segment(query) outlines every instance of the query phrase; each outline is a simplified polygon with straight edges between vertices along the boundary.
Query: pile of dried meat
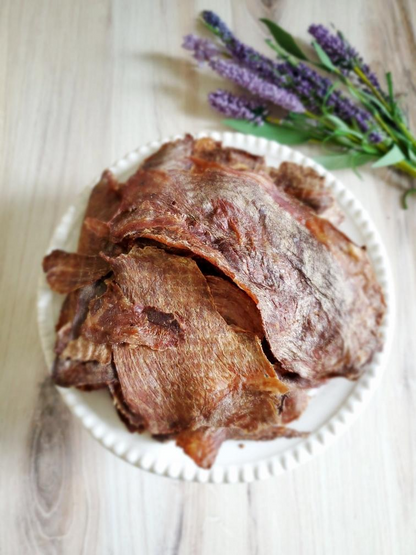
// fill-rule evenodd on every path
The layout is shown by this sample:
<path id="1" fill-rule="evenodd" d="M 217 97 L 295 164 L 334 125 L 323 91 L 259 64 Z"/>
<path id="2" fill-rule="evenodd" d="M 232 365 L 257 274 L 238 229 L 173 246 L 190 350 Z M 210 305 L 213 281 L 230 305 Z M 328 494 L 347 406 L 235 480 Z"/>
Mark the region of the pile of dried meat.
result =
<path id="1" fill-rule="evenodd" d="M 106 387 L 121 418 L 131 432 L 147 431 L 158 439 L 173 439 L 201 467 L 210 468 L 223 441 L 231 438 L 267 440 L 282 436 L 295 437 L 300 433 L 286 426 L 307 407 L 307 390 L 337 376 L 356 379 L 381 345 L 379 330 L 384 311 L 384 299 L 364 249 L 357 246 L 335 227 L 342 217 L 333 198 L 316 171 L 285 162 L 277 169 L 267 167 L 263 158 L 204 139 L 186 138 L 167 144 L 145 161 L 125 184 L 120 184 L 108 170 L 91 193 L 76 254 L 53 250 L 42 263 L 51 289 L 66 296 L 57 326 L 56 357 L 52 374 L 57 385 L 92 390 Z"/>

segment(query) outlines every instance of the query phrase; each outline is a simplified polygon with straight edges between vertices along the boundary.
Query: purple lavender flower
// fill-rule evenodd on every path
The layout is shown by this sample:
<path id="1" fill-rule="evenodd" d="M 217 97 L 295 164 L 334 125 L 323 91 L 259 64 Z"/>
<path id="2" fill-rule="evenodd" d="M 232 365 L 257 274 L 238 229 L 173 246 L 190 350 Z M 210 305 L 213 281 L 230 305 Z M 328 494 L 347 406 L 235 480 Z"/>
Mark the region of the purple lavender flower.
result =
<path id="1" fill-rule="evenodd" d="M 293 65 L 289 62 L 275 62 L 238 40 L 214 12 L 203 12 L 202 16 L 205 21 L 215 28 L 228 51 L 238 63 L 250 70 L 266 81 L 275 85 L 280 88 L 284 88 L 301 99 L 302 103 L 312 112 L 319 114 L 322 102 L 332 84 L 330 80 L 322 76 L 304 64 Z M 338 105 L 335 99 L 331 102 Z"/>
<path id="2" fill-rule="evenodd" d="M 330 81 L 323 78 L 318 74 L 303 64 L 294 65 L 288 62 L 278 64 L 278 70 L 281 76 L 284 76 L 286 88 L 298 96 L 309 110 L 320 113 L 320 105 L 323 103 L 317 101 L 324 97 L 327 91 L 331 85 Z"/>
<path id="3" fill-rule="evenodd" d="M 309 27 L 308 31 L 316 40 L 320 46 L 324 49 L 334 64 L 345 69 L 351 69 L 351 62 L 357 55 L 356 51 L 350 46 L 344 42 L 340 36 L 331 34 L 329 30 L 322 25 L 313 24 Z"/>
<path id="4" fill-rule="evenodd" d="M 374 122 L 370 113 L 354 104 L 349 98 L 334 90 L 328 97 L 332 82 L 303 63 L 295 64 L 289 61 L 276 62 L 238 40 L 222 20 L 212 11 L 204 11 L 201 16 L 222 41 L 233 61 L 219 57 L 221 53 L 212 42 L 208 48 L 204 42 L 200 47 L 196 36 L 188 39 L 189 49 L 194 50 L 194 56 L 200 61 L 208 61 L 211 68 L 224 77 L 245 88 L 262 99 L 294 112 L 302 112 L 306 109 L 318 116 L 322 115 L 324 104 L 337 116 L 349 124 L 356 122 L 362 131 L 369 134 L 370 141 L 377 142 L 383 140 L 379 132 L 373 130 Z M 356 52 L 343 38 L 340 34 L 333 36 L 322 26 L 311 26 L 310 31 L 324 49 L 328 48 L 328 55 L 345 71 L 351 71 L 353 63 L 359 63 L 362 70 L 374 84 L 371 72 Z M 220 96 L 223 107 L 227 97 Z"/>
<path id="5" fill-rule="evenodd" d="M 220 75 L 225 78 L 248 90 L 252 94 L 292 112 L 302 112 L 305 110 L 303 105 L 299 99 L 293 94 L 284 89 L 280 88 L 274 84 L 266 81 L 262 79 L 252 71 L 244 67 L 233 61 L 223 59 L 214 57 L 209 62 L 210 67 Z"/>
<path id="6" fill-rule="evenodd" d="M 279 71 L 287 76 L 290 81 L 288 88 L 296 94 L 310 111 L 319 115 L 321 112 L 323 103 L 332 85 L 331 81 L 318 73 L 303 63 L 293 65 L 289 62 L 280 65 Z M 332 109 L 334 114 L 350 125 L 354 121 L 356 121 L 362 132 L 368 132 L 374 124 L 371 114 L 367 111 L 359 107 L 347 97 L 343 95 L 340 91 L 333 91 L 326 100 L 326 106 Z M 375 142 L 380 142 L 375 139 L 381 136 L 375 132 L 372 136 Z"/>
<path id="7" fill-rule="evenodd" d="M 193 34 L 189 34 L 184 37 L 182 47 L 188 50 L 193 52 L 193 56 L 198 62 L 202 62 L 207 61 L 212 57 L 221 53 L 220 49 L 210 40 L 199 37 Z"/>
<path id="8" fill-rule="evenodd" d="M 238 40 L 216 14 L 207 11 L 202 13 L 203 19 L 212 26 L 223 41 L 225 46 L 228 51 L 238 63 L 250 70 L 266 81 L 272 83 L 281 88 L 285 88 L 294 94 L 301 97 L 304 104 L 314 111 L 319 112 L 316 100 L 315 88 L 320 85 L 321 93 L 318 97 L 323 98 L 331 85 L 331 81 L 322 77 L 318 74 L 303 64 L 302 67 L 303 73 L 309 72 L 304 78 L 295 66 L 288 62 L 275 62 L 254 49 Z"/>
<path id="9" fill-rule="evenodd" d="M 371 121 L 371 115 L 366 111 L 359 108 L 350 100 L 342 95 L 339 91 L 335 91 L 328 100 L 328 105 L 333 106 L 336 114 L 342 119 L 347 122 L 356 121 L 361 130 L 365 132 L 369 130 L 369 124 Z"/>
<path id="10" fill-rule="evenodd" d="M 376 131 L 373 131 L 369 133 L 368 138 L 371 143 L 376 144 L 382 142 L 384 138 L 380 132 Z"/>
<path id="11" fill-rule="evenodd" d="M 249 69 L 257 73 L 259 77 L 274 83 L 278 86 L 282 86 L 284 83 L 279 73 L 279 64 L 255 50 L 255 49 L 239 41 L 220 18 L 214 13 L 210 11 L 205 11 L 201 13 L 204 21 L 214 28 L 221 39 L 224 43 L 225 47 L 235 60 Z"/>
<path id="12" fill-rule="evenodd" d="M 340 32 L 335 35 L 322 25 L 312 24 L 308 30 L 309 32 L 328 55 L 332 62 L 346 74 L 350 71 L 357 65 L 375 88 L 381 91 L 380 85 L 376 76 L 364 62 L 362 58 L 358 53 L 344 38 Z"/>
<path id="13" fill-rule="evenodd" d="M 220 19 L 218 15 L 211 11 L 207 10 L 202 12 L 202 17 L 204 21 L 214 29 L 224 42 L 233 38 L 233 35 L 229 29 L 224 22 Z"/>
<path id="14" fill-rule="evenodd" d="M 264 118 L 267 114 L 267 110 L 265 106 L 255 99 L 251 99 L 243 96 L 238 96 L 228 91 L 219 89 L 218 90 L 209 94 L 208 98 L 211 106 L 224 115 L 228 117 L 250 121 L 259 125 L 263 124 Z"/>

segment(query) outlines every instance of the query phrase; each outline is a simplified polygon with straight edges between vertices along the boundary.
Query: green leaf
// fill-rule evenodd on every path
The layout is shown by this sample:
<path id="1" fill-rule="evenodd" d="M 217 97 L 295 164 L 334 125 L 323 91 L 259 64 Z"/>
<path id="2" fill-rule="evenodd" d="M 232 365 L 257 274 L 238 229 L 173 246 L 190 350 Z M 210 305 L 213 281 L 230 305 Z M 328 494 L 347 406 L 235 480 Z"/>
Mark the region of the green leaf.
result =
<path id="1" fill-rule="evenodd" d="M 393 84 L 392 76 L 391 72 L 386 72 L 386 80 L 388 88 L 389 97 L 389 101 L 394 121 L 397 123 L 405 122 L 405 118 L 403 113 L 399 106 L 398 102 L 395 98 Z"/>
<path id="2" fill-rule="evenodd" d="M 411 144 L 409 144 L 408 143 L 407 148 L 408 157 L 413 164 L 416 164 L 416 153 L 414 152 Z"/>
<path id="3" fill-rule="evenodd" d="M 329 155 L 319 156 L 314 158 L 315 161 L 323 166 L 327 169 L 332 170 L 351 168 L 355 168 L 374 160 L 375 156 L 374 155 L 358 152 L 348 152 L 346 153 L 342 153 Z"/>
<path id="4" fill-rule="evenodd" d="M 386 79 L 388 87 L 389 96 L 391 108 L 394 110 L 395 106 L 395 103 L 393 85 L 391 72 L 387 72 L 386 75 Z"/>
<path id="5" fill-rule="evenodd" d="M 327 136 L 322 140 L 322 143 L 333 142 L 337 143 L 341 145 L 346 146 L 354 151 L 358 145 L 352 139 L 351 132 L 347 132 L 341 129 L 337 129 L 330 133 L 329 135 L 327 130 L 326 132 Z M 360 135 L 359 139 L 362 139 L 362 135 Z M 359 147 L 362 148 L 362 143 Z"/>
<path id="6" fill-rule="evenodd" d="M 286 32 L 285 30 L 275 23 L 267 19 L 260 19 L 267 27 L 275 40 L 285 51 L 299 59 L 306 61 L 308 60 L 307 56 L 303 52 L 297 44 L 293 36 Z"/>
<path id="7" fill-rule="evenodd" d="M 362 94 L 367 94 L 370 104 L 374 105 L 376 109 L 379 112 L 387 119 L 388 119 L 393 122 L 396 122 L 395 117 L 376 97 L 372 96 L 371 95 L 371 94 L 364 93 Z"/>
<path id="8" fill-rule="evenodd" d="M 389 151 L 376 162 L 371 166 L 374 168 L 378 168 L 397 164 L 405 159 L 405 156 L 401 150 L 397 145 L 394 145 Z"/>
<path id="9" fill-rule="evenodd" d="M 266 37 L 265 41 L 268 46 L 277 53 L 278 57 L 281 57 L 282 59 L 289 60 L 291 57 L 286 51 L 277 44 L 270 39 Z"/>
<path id="10" fill-rule="evenodd" d="M 307 142 L 312 136 L 310 132 L 271 124 L 267 122 L 260 126 L 243 120 L 227 119 L 222 122 L 239 132 L 254 135 L 278 142 L 279 144 L 292 145 L 301 144 Z"/>
<path id="11" fill-rule="evenodd" d="M 411 195 L 416 194 L 416 188 L 410 188 L 412 189 L 408 189 L 403 195 L 402 199 L 403 207 L 404 209 L 408 209 L 407 198 Z"/>
<path id="12" fill-rule="evenodd" d="M 396 124 L 392 127 L 390 124 L 391 131 L 397 135 L 397 131 L 395 127 L 403 125 L 405 118 L 403 113 L 395 101 L 394 109 L 390 111 L 373 95 L 371 93 L 367 93 L 363 91 L 360 92 L 358 98 L 354 93 L 351 87 L 348 87 L 352 95 L 357 97 L 368 110 L 374 115 L 383 116 L 383 118 Z M 385 124 L 388 124 L 387 120 Z"/>
<path id="13" fill-rule="evenodd" d="M 348 132 L 350 131 L 350 127 L 342 120 L 338 117 L 334 115 L 330 114 L 329 114 L 325 116 L 325 119 L 332 123 L 338 129 Z M 350 133 L 354 135 L 354 132 Z"/>
<path id="14" fill-rule="evenodd" d="M 333 91 L 337 88 L 338 84 L 339 83 L 333 83 L 329 88 L 325 95 L 323 99 L 323 108 L 326 107 L 328 101 Z"/>
<path id="15" fill-rule="evenodd" d="M 319 59 L 324 67 L 326 69 L 331 72 L 338 72 L 337 68 L 335 66 L 332 62 L 329 57 L 319 44 L 315 41 L 313 41 L 312 45 L 314 48 L 317 54 Z"/>
<path id="16" fill-rule="evenodd" d="M 374 115 L 380 112 L 387 118 L 394 122 L 392 115 L 386 108 L 372 93 L 368 93 L 364 91 L 358 90 L 350 84 L 348 84 L 348 89 L 352 96 L 358 100 Z"/>
<path id="17" fill-rule="evenodd" d="M 380 153 L 378 149 L 372 145 L 368 143 L 362 142 L 360 146 L 361 149 L 367 153 L 372 154 L 376 157 L 380 157 Z"/>

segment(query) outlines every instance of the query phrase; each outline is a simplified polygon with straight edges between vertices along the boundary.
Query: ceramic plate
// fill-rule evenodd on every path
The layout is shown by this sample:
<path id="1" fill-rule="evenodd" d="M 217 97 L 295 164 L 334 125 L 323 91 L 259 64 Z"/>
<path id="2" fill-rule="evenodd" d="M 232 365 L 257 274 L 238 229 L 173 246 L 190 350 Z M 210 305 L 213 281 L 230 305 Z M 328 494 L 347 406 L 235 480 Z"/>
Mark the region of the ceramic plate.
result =
<path id="1" fill-rule="evenodd" d="M 368 214 L 347 188 L 331 174 L 305 156 L 287 147 L 259 138 L 233 133 L 202 133 L 197 137 L 208 136 L 223 141 L 224 145 L 241 148 L 255 154 L 265 155 L 269 165 L 278 166 L 281 162 L 289 160 L 305 166 L 310 166 L 324 176 L 326 186 L 333 191 L 346 217 L 341 229 L 358 244 L 367 246 L 368 253 L 386 298 L 387 312 L 382 328 L 384 346 L 382 352 L 378 353 L 361 378 L 354 383 L 341 378 L 334 379 L 316 391 L 305 413 L 291 426 L 300 430 L 307 430 L 311 432 L 307 439 L 277 439 L 269 442 L 231 441 L 224 443 L 212 469 L 204 470 L 197 467 L 173 442 L 159 443 L 146 434 L 130 434 L 119 419 L 107 391 L 98 391 L 89 393 L 71 389 L 58 388 L 68 406 L 95 438 L 118 456 L 144 470 L 173 478 L 191 481 L 225 483 L 247 482 L 278 475 L 303 463 L 315 456 L 335 440 L 355 420 L 367 403 L 381 378 L 392 337 L 394 305 L 392 281 L 387 257 L 379 236 Z M 54 327 L 58 317 L 63 297 L 50 291 L 42 274 L 40 281 L 38 300 L 38 317 L 42 346 L 48 366 L 51 367 L 54 358 L 53 347 L 55 339 Z M 54 233 L 48 251 L 54 249 L 75 250 L 86 204 L 92 187 L 98 181 L 98 177 L 81 194 L 74 205 L 69 208 Z M 169 138 L 142 147 L 124 157 L 110 168 L 121 182 L 135 172 L 141 161 L 159 148 Z"/>

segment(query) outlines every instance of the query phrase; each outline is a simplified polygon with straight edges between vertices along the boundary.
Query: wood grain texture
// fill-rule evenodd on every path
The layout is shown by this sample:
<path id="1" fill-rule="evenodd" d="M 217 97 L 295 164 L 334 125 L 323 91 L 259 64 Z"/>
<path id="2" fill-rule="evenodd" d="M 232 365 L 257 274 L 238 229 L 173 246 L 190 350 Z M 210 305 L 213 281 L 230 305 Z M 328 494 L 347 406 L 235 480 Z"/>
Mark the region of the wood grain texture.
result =
<path id="1" fill-rule="evenodd" d="M 416 11 L 414 1 L 352 0 L 348 2 L 293 0 L 176 0 L 2 0 L 0 7 L 0 357 L 0 554 L 69 554 L 211 555 L 219 553 L 258 554 L 414 554 L 416 542 L 416 309 L 416 203 L 406 213 L 399 208 L 399 189 L 408 183 L 387 171 L 365 172 L 361 181 L 349 171 L 338 173 L 370 212 L 385 242 L 393 268 L 398 298 L 397 331 L 386 377 L 367 411 L 345 436 L 319 458 L 289 474 L 267 482 L 235 486 L 185 484 L 149 475 L 124 463 L 98 445 L 71 416 L 49 380 L 36 330 L 35 296 L 41 258 L 54 227 L 78 191 L 107 165 L 142 143 L 170 134 L 221 127 L 204 98 L 220 81 L 213 76 L 196 70 L 180 47 L 181 36 L 195 28 L 195 18 L 202 8 L 216 9 L 246 40 L 262 49 L 264 34 L 257 17 L 268 15 L 306 40 L 306 28 L 311 22 L 336 23 L 380 73 L 386 67 L 393 69 L 398 90 L 408 93 L 406 101 L 410 109 L 415 100 Z"/>

